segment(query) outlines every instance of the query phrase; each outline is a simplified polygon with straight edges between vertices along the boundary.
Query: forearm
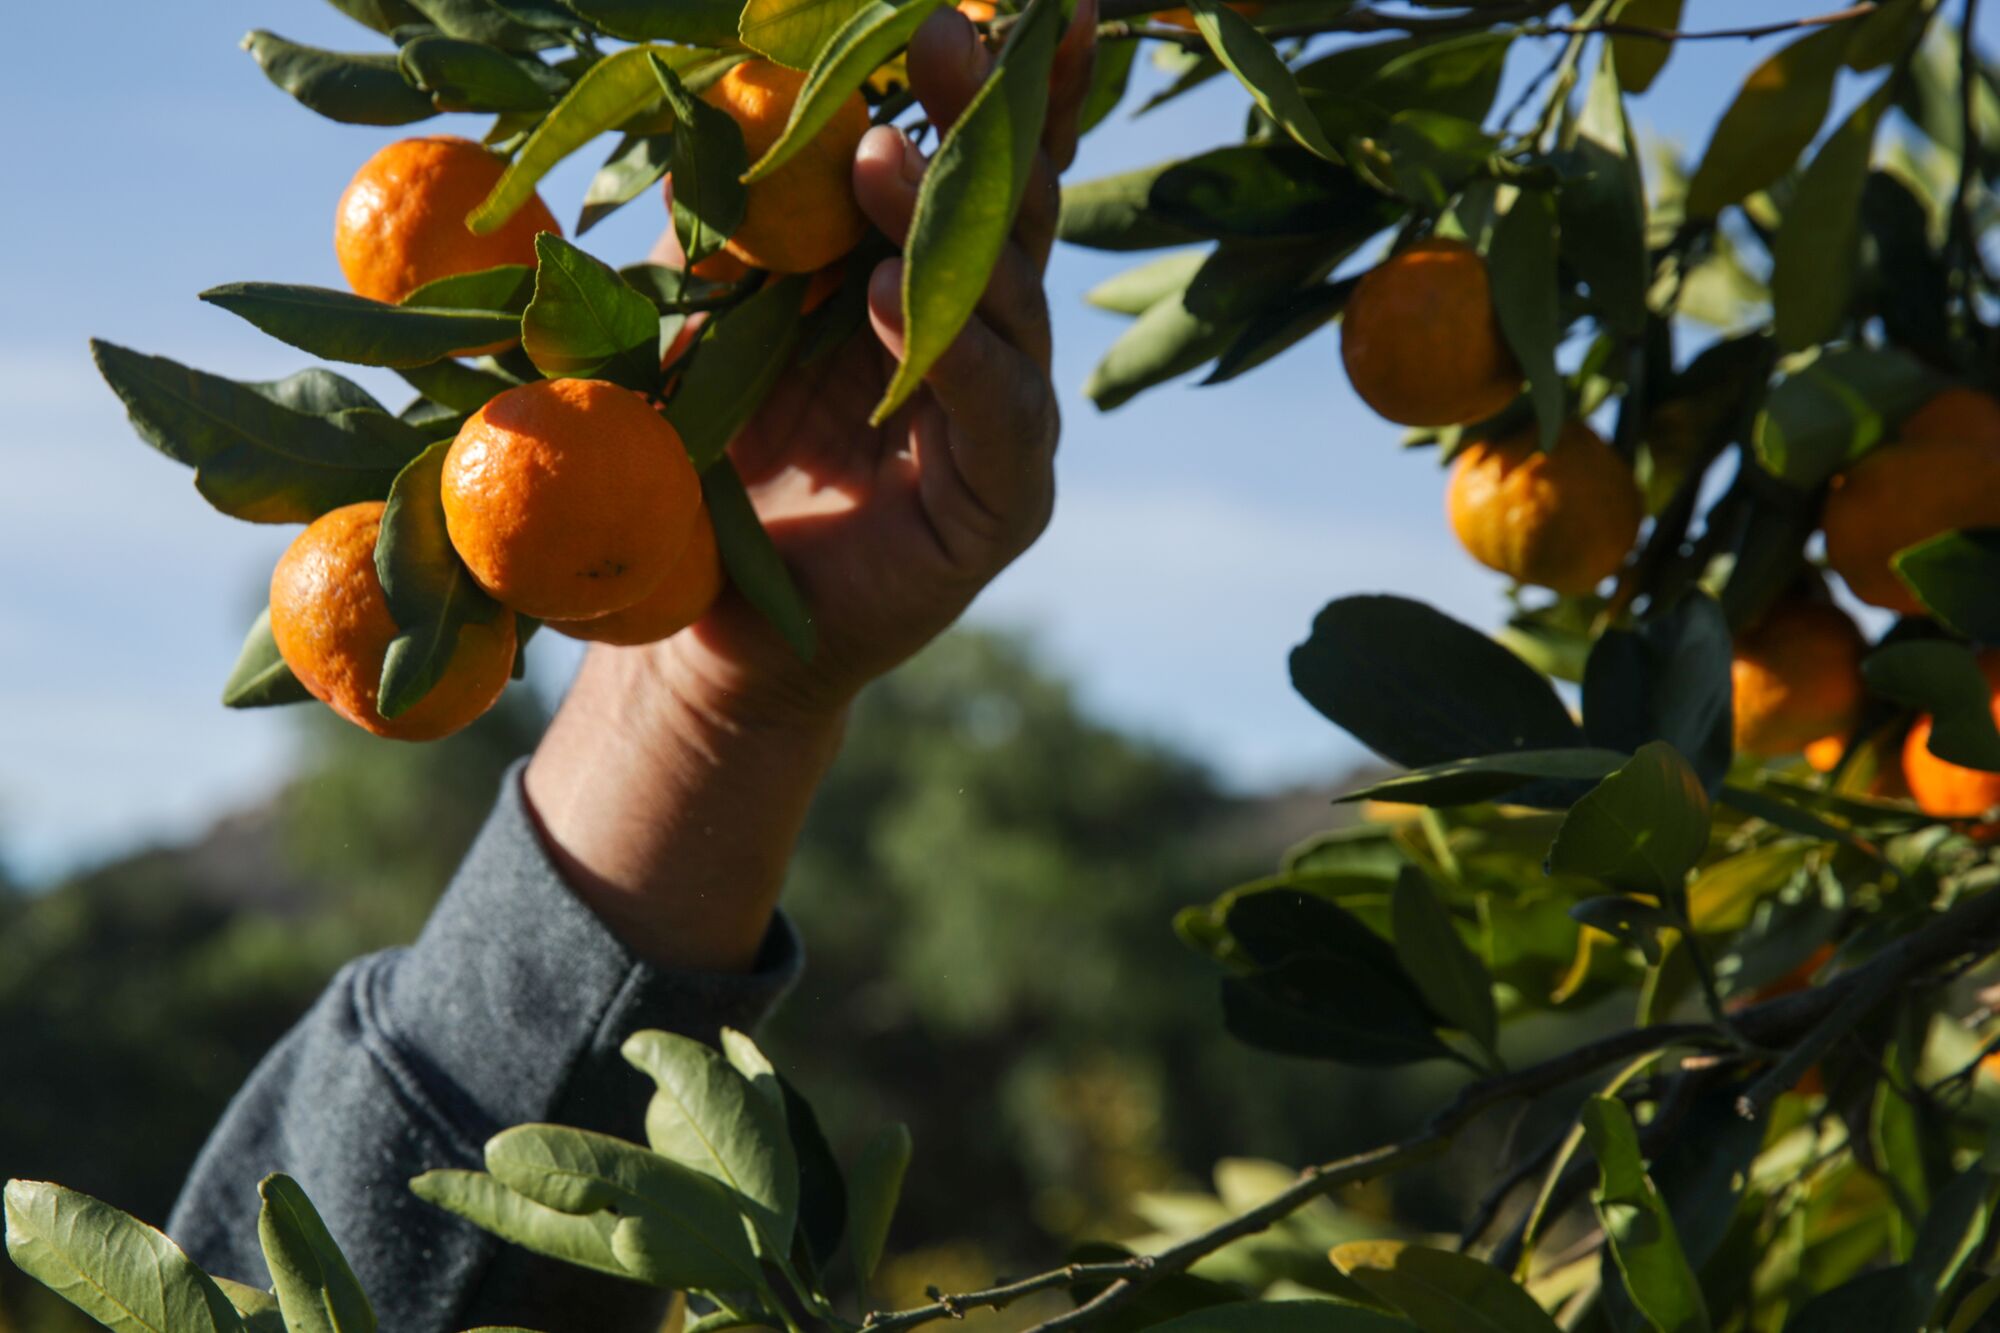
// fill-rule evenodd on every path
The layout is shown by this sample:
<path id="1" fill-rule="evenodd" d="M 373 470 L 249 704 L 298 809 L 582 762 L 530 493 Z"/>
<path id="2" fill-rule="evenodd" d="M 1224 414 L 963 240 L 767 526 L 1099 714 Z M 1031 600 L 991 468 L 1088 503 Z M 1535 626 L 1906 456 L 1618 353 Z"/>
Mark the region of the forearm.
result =
<path id="1" fill-rule="evenodd" d="M 788 862 L 814 793 L 838 750 L 844 717 L 841 709 L 743 706 L 689 666 L 679 646 L 670 643 L 651 649 L 592 649 L 527 770 L 525 789 L 547 847 L 571 888 L 636 954 L 658 964 L 704 970 L 741 971 L 751 967 L 770 926 Z"/>

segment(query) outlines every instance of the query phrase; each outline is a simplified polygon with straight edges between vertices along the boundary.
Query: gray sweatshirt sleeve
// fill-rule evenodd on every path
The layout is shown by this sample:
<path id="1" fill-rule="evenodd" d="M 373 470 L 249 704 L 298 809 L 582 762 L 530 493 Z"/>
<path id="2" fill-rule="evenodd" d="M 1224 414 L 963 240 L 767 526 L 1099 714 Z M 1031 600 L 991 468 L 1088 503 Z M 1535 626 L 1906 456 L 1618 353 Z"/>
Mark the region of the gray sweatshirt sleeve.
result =
<path id="1" fill-rule="evenodd" d="M 649 1082 L 618 1056 L 619 1045 L 634 1029 L 663 1028 L 711 1040 L 721 1025 L 749 1029 L 772 1007 L 796 978 L 802 954 L 789 924 L 777 919 L 753 971 L 739 975 L 674 971 L 639 962 L 563 884 L 524 808 L 518 766 L 507 774 L 495 809 L 424 930 L 412 946 L 364 957 L 344 967 L 309 1013 L 270 1053 L 233 1101 L 196 1162 L 167 1228 L 200 1265 L 218 1275 L 269 1285 L 256 1234 L 257 1182 L 273 1170 L 294 1175 L 320 1209 L 376 1307 L 382 1328 L 397 1333 L 441 1333 L 488 1324 L 613 1333 L 657 1327 L 662 1298 L 648 1289 L 541 1260 L 417 1199 L 406 1187 L 411 1176 L 436 1167 L 479 1167 L 484 1139 L 513 1123 L 553 1120 L 641 1140 Z"/>

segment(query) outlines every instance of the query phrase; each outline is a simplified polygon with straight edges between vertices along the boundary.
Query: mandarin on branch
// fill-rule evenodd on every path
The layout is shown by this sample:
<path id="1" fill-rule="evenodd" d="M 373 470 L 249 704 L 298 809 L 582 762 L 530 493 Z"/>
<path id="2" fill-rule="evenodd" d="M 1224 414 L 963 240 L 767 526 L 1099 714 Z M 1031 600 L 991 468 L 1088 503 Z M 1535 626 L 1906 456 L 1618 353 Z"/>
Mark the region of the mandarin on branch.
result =
<path id="1" fill-rule="evenodd" d="M 466 421 L 446 455 L 441 485 L 449 539 L 479 585 L 508 607 L 544 619 L 583 619 L 625 609 L 652 592 L 680 558 L 695 530 L 701 506 L 699 481 L 678 432 L 636 392 L 603 381 L 559 378 L 522 384 L 496 395 Z"/>
<path id="2" fill-rule="evenodd" d="M 1736 750 L 1766 759 L 1800 753 L 1822 740 L 1832 739 L 1836 754 L 1861 713 L 1865 691 L 1860 666 L 1866 642 L 1851 618 L 1830 603 L 1790 599 L 1777 604 L 1735 641 L 1731 666 Z"/>
<path id="3" fill-rule="evenodd" d="M 304 528 L 274 569 L 269 592 L 270 630 L 281 657 L 305 689 L 345 719 L 377 735 L 400 740 L 432 740 L 453 733 L 477 719 L 496 702 L 511 676 L 516 650 L 515 613 L 503 608 L 487 622 L 470 621 L 461 626 L 453 654 L 441 677 L 418 702 L 394 718 L 384 717 L 377 709 L 378 681 L 389 644 L 399 633 L 378 578 L 374 552 L 386 503 L 366 500 L 329 511 Z"/>
<path id="4" fill-rule="evenodd" d="M 621 646 L 645 644 L 664 639 L 703 618 L 721 592 L 725 576 L 711 521 L 704 506 L 697 514 L 694 532 L 678 561 L 656 587 L 633 606 L 588 620 L 549 621 L 549 627 L 573 638 Z"/>
<path id="5" fill-rule="evenodd" d="M 561 234 L 561 227 L 538 195 L 530 197 L 500 228 L 484 236 L 469 231 L 464 219 L 484 200 L 506 170 L 506 159 L 467 139 L 444 135 L 402 139 L 379 150 L 360 168 L 341 197 L 336 211 L 335 248 L 343 274 L 357 295 L 389 303 L 399 302 L 423 285 L 442 278 L 510 264 L 535 265 L 535 235 L 544 231 Z"/>
<path id="6" fill-rule="evenodd" d="M 1929 742 L 1933 729 L 1933 717 L 1925 715 L 1918 718 L 1905 739 L 1903 751 L 1903 773 L 1911 797 L 1925 814 L 1940 817 L 1968 817 L 1982 815 L 2000 804 L 2000 774 L 1961 766 L 1930 753 Z M 1982 652 L 1978 665 L 1987 683 L 1996 723 L 2000 723 L 2000 652 Z"/>
<path id="7" fill-rule="evenodd" d="M 1896 574 L 1890 560 L 1898 552 L 1954 529 L 2000 525 L 2000 401 L 1968 388 L 1954 387 L 1940 392 L 1902 422 L 1894 441 L 1873 449 L 1831 483 L 1822 517 L 1828 563 L 1859 600 L 1905 614 L 1923 614 L 1923 606 Z"/>
<path id="8" fill-rule="evenodd" d="M 1625 461 L 1589 427 L 1573 419 L 1564 423 L 1553 450 L 1540 451 L 1533 426 L 1492 441 L 1472 441 L 1457 454 L 1449 477 L 1446 505 L 1450 526 L 1465 549 L 1481 563 L 1520 582 L 1571 594 L 1585 594 L 1619 568 L 1637 536 L 1642 516 L 1640 492 Z"/>
<path id="9" fill-rule="evenodd" d="M 798 152 L 769 175 L 747 185 L 744 218 L 727 241 L 725 251 L 751 267 L 782 273 L 806 273 L 826 266 L 851 251 L 866 233 L 867 223 L 852 190 L 852 166 L 856 150 L 870 123 L 866 105 L 858 92 L 844 99 L 830 121 Z M 742 130 L 748 162 L 758 161 L 783 133 L 806 76 L 769 60 L 751 59 L 738 64 L 701 94 L 703 100 L 727 113 Z"/>
<path id="10" fill-rule="evenodd" d="M 1346 305 L 1341 324 L 1341 354 L 1354 391 L 1379 415 L 1403 426 L 1434 427 L 1472 423 L 1494 415 L 1513 401 L 1521 389 L 1523 374 L 1501 332 L 1485 261 L 1463 241 L 1433 237 L 1406 246 L 1363 276 Z"/>

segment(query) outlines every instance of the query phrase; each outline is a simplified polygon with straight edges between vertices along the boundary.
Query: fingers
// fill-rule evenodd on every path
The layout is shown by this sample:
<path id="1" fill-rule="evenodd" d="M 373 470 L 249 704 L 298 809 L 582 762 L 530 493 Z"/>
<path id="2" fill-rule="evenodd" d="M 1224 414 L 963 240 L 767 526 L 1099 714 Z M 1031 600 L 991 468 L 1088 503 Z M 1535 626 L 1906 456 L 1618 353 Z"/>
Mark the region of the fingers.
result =
<path id="1" fill-rule="evenodd" d="M 1075 157 L 1082 111 L 1090 90 L 1095 57 L 1098 0 L 1080 0 L 1058 47 L 1052 71 L 1049 109 L 1043 135 L 1043 146 L 1058 171 L 1067 169 Z"/>
<path id="2" fill-rule="evenodd" d="M 911 89 L 939 135 L 955 123 L 988 75 L 993 61 L 970 21 L 948 5 L 930 14 L 911 39 L 907 59 Z"/>

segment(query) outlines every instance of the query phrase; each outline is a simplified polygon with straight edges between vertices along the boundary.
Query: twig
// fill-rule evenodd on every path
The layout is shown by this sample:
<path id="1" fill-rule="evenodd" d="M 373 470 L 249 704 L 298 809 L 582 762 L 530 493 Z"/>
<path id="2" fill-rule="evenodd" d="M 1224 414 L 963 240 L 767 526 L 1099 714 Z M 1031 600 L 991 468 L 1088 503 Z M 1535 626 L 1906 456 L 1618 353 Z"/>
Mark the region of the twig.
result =
<path id="1" fill-rule="evenodd" d="M 1588 36 L 1593 35 L 1626 36 L 1665 42 L 1737 39 L 1751 40 L 1798 30 L 1826 26 L 1869 15 L 1880 7 L 1872 0 L 1865 0 L 1841 10 L 1750 27 L 1693 31 L 1666 29 L 1617 21 L 1546 26 L 1527 30 L 1523 35 L 1533 36 L 1550 35 Z"/>
<path id="2" fill-rule="evenodd" d="M 1111 1281 L 1127 1275 L 1138 1260 L 1072 1264 L 1032 1277 L 976 1291 L 953 1295 L 935 1294 L 930 1304 L 890 1314 L 870 1313 L 864 1319 L 862 1328 L 886 1333 L 943 1318 L 960 1319 L 968 1309 L 983 1308 L 1000 1309 L 1021 1298 L 1044 1291 L 1072 1287 L 1096 1281 Z"/>

